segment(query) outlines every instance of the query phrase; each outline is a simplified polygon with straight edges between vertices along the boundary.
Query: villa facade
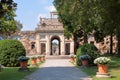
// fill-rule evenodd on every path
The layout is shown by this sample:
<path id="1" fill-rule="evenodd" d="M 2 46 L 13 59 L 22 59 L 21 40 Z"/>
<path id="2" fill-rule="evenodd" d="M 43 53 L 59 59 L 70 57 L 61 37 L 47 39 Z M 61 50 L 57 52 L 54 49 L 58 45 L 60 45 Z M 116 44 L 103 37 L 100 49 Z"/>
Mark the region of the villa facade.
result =
<path id="1" fill-rule="evenodd" d="M 36 31 L 21 31 L 14 35 L 13 36 L 14 39 L 18 39 L 22 42 L 25 47 L 27 55 L 41 54 L 48 55 L 67 55 L 74 54 L 74 42 L 72 38 L 70 39 L 65 38 L 64 33 L 63 25 L 57 20 L 59 19 L 52 17 L 57 14 L 55 12 L 51 12 L 51 18 L 40 18 L 40 20 L 39 24 L 35 30 Z M 56 40 L 58 41 L 57 45 L 58 45 L 56 49 L 55 48 L 53 44 L 53 41 Z"/>
<path id="2" fill-rule="evenodd" d="M 21 31 L 16 34 L 12 35 L 12 38 L 17 39 L 19 39 L 22 43 L 24 46 L 26 50 L 27 55 L 36 55 L 40 54 L 49 55 L 66 55 L 75 54 L 74 51 L 74 42 L 72 38 L 71 39 L 67 39 L 64 35 L 64 31 L 63 24 L 59 22 L 58 18 L 53 18 L 55 17 L 53 16 L 58 14 L 55 12 L 51 12 L 51 18 L 40 18 L 40 20 L 39 24 L 35 30 L 36 31 Z M 89 35 L 88 38 L 88 43 L 92 43 L 93 44 L 98 48 L 101 53 L 105 53 L 109 52 L 110 48 L 110 36 L 107 36 L 105 37 L 103 42 L 97 43 L 95 40 L 93 35 Z M 117 52 L 117 43 L 116 36 L 114 36 L 113 39 L 113 51 L 114 53 Z M 57 40 L 57 45 L 53 45 L 53 41 L 56 40 Z M 82 41 L 80 42 L 79 40 L 79 44 L 83 43 Z"/>

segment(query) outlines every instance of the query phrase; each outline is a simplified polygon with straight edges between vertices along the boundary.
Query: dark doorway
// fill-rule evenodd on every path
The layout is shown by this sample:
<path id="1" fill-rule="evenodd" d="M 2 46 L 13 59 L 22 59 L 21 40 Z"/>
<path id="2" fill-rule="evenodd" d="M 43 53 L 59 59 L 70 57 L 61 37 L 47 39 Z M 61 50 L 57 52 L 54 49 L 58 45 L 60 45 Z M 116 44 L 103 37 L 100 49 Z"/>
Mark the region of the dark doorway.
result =
<path id="1" fill-rule="evenodd" d="M 60 38 L 57 36 L 53 36 L 51 39 L 51 55 L 60 55 Z"/>
<path id="2" fill-rule="evenodd" d="M 41 54 L 45 54 L 46 50 L 46 46 L 45 43 L 41 43 Z"/>
<path id="3" fill-rule="evenodd" d="M 65 55 L 70 55 L 70 43 L 66 43 L 65 46 Z"/>

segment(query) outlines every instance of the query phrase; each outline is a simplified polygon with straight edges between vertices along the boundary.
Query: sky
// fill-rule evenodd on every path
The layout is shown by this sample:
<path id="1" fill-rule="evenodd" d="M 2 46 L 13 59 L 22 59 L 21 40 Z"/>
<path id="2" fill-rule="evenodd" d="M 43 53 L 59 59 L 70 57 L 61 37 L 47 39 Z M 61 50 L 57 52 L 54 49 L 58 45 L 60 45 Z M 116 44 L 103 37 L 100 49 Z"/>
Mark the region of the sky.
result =
<path id="1" fill-rule="evenodd" d="M 15 18 L 18 22 L 19 20 L 21 24 L 22 22 L 23 26 L 22 31 L 26 31 L 33 30 L 31 31 L 36 30 L 34 29 L 38 27 L 37 26 L 40 20 L 40 17 L 45 18 L 49 18 L 50 17 L 50 13 L 51 11 L 55 11 L 55 7 L 53 5 L 53 1 L 55 0 L 15 0 L 13 1 L 17 3 L 17 7 L 16 14 L 17 16 Z"/>

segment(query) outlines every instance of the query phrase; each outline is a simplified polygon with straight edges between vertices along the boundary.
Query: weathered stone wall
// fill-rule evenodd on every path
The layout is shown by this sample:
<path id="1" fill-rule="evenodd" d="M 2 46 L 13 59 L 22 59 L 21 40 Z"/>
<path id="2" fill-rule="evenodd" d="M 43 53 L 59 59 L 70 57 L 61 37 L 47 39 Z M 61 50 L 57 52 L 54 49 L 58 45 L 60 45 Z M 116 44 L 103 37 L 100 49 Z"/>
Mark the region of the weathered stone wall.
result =
<path id="1" fill-rule="evenodd" d="M 18 32 L 18 33 L 13 35 L 13 38 L 17 36 L 16 40 L 17 39 L 20 39 L 18 40 L 22 43 L 26 50 L 26 54 L 29 55 L 31 55 L 38 54 L 36 50 L 36 35 L 34 31 L 20 31 L 22 32 Z"/>
<path id="2" fill-rule="evenodd" d="M 105 53 L 111 52 L 110 51 L 110 36 L 107 36 L 105 37 L 103 42 L 101 42 L 97 43 L 94 38 L 94 36 L 90 36 L 88 39 L 88 43 L 94 43 L 94 44 L 99 50 L 102 54 Z M 117 49 L 117 41 L 116 36 L 113 36 L 113 53 L 116 53 Z"/>

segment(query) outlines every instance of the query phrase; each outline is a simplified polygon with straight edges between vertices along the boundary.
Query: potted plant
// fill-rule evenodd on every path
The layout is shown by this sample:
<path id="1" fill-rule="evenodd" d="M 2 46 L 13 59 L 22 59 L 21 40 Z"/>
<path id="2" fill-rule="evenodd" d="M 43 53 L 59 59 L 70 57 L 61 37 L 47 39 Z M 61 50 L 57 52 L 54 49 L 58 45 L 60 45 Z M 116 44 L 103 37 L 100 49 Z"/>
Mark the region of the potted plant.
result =
<path id="1" fill-rule="evenodd" d="M 37 57 L 38 62 L 42 62 L 42 57 L 43 56 L 39 55 Z"/>
<path id="2" fill-rule="evenodd" d="M 45 55 L 41 55 L 41 61 L 44 62 L 45 60 Z"/>
<path id="3" fill-rule="evenodd" d="M 76 62 L 76 55 L 72 54 L 70 56 L 72 62 Z"/>
<path id="4" fill-rule="evenodd" d="M 37 58 L 38 57 L 35 56 L 31 57 L 31 59 L 32 65 L 36 65 L 37 63 Z"/>
<path id="5" fill-rule="evenodd" d="M 17 58 L 19 59 L 18 60 L 20 63 L 20 69 L 18 70 L 27 70 L 27 68 L 28 70 L 27 65 L 29 58 L 25 56 L 21 56 Z"/>
<path id="6" fill-rule="evenodd" d="M 98 72 L 101 73 L 107 73 L 108 71 L 108 63 L 110 62 L 110 58 L 106 57 L 99 57 L 95 59 L 94 62 L 94 63 L 98 65 Z"/>
<path id="7" fill-rule="evenodd" d="M 90 56 L 86 54 L 87 55 L 82 55 L 78 58 L 81 60 L 83 66 L 88 66 L 88 61 L 91 57 Z"/>

